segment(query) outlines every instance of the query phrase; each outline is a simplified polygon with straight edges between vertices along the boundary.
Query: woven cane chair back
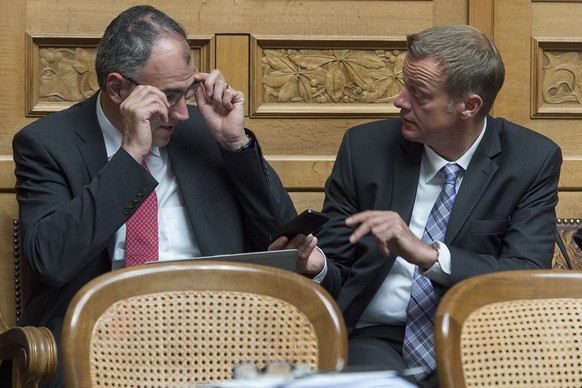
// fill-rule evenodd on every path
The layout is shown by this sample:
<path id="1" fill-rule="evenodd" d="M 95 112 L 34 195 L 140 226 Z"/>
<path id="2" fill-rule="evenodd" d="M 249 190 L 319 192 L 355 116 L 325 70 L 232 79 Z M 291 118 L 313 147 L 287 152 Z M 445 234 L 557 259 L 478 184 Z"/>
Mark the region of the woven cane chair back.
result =
<path id="1" fill-rule="evenodd" d="M 346 356 L 346 333 L 340 313 L 330 296 L 318 285 L 306 278 L 290 272 L 256 265 L 195 261 L 176 264 L 158 264 L 112 272 L 92 281 L 78 293 L 69 308 L 65 322 L 63 336 L 63 354 L 66 385 L 72 387 L 154 386 L 185 386 L 232 379 L 235 366 L 250 361 L 260 368 L 274 361 L 286 361 L 297 366 L 308 365 L 315 370 L 337 370 L 343 368 Z"/>
<path id="2" fill-rule="evenodd" d="M 467 280 L 455 286 L 445 294 L 438 308 L 435 324 L 435 341 L 438 373 L 442 388 L 457 387 L 582 387 L 582 271 L 533 270 L 529 271 L 508 271 L 479 276 Z"/>

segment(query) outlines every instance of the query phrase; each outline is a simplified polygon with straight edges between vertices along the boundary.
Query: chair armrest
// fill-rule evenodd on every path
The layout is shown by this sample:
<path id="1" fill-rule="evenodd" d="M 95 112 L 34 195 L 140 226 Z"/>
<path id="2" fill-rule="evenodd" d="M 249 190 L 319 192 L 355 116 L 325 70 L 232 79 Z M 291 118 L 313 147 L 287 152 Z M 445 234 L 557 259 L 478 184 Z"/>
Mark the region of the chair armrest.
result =
<path id="1" fill-rule="evenodd" d="M 56 371 L 57 363 L 57 350 L 55 338 L 50 330 L 44 327 L 13 327 L 1 333 L 0 334 L 0 360 L 13 360 L 13 363 L 17 364 L 21 377 L 24 381 L 31 382 L 49 381 L 53 379 Z"/>

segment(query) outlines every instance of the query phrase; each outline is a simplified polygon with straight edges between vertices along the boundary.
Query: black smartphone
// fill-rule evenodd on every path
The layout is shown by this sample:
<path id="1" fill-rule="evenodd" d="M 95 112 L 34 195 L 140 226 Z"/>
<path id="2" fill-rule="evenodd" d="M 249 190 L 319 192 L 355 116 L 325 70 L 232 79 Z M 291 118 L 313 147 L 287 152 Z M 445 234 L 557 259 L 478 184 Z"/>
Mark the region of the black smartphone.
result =
<path id="1" fill-rule="evenodd" d="M 329 217 L 325 214 L 311 209 L 307 209 L 281 228 L 277 233 L 273 234 L 271 240 L 273 241 L 282 236 L 286 236 L 290 239 L 299 234 L 308 235 L 312 233 L 328 221 Z"/>

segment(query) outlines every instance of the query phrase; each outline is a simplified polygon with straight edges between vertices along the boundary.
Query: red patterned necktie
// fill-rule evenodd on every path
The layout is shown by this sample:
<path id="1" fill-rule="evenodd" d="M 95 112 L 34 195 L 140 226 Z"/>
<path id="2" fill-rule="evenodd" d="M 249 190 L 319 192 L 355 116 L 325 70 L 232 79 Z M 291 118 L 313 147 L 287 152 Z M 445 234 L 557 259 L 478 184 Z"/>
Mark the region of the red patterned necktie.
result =
<path id="1" fill-rule="evenodd" d="M 126 267 L 136 266 L 141 265 L 149 261 L 158 261 L 158 202 L 156 193 L 154 189 L 126 223 Z M 149 171 L 144 159 L 142 164 L 145 169 Z"/>

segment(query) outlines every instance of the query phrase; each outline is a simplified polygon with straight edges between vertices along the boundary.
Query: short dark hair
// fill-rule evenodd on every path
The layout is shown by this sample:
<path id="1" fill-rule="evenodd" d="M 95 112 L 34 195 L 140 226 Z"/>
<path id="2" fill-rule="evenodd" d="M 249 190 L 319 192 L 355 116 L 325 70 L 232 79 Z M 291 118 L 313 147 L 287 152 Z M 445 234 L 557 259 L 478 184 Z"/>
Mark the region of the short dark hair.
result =
<path id="1" fill-rule="evenodd" d="M 454 101 L 470 93 L 478 94 L 483 101 L 482 115 L 489 114 L 497 94 L 503 85 L 505 72 L 503 62 L 499 53 L 493 42 L 482 32 L 470 26 L 461 24 L 435 27 L 407 36 L 408 55 L 415 59 L 432 58 L 439 63 L 443 72 L 445 85 Z"/>
<path id="2" fill-rule="evenodd" d="M 188 63 L 191 59 L 191 52 L 188 46 L 185 29 L 165 13 L 149 5 L 138 5 L 130 8 L 118 15 L 107 27 L 97 48 L 96 59 L 96 73 L 100 88 L 104 90 L 107 77 L 110 73 L 117 72 L 132 78 L 136 79 L 150 57 L 154 43 L 163 38 L 173 37 L 184 40 L 185 46 L 184 58 Z"/>

